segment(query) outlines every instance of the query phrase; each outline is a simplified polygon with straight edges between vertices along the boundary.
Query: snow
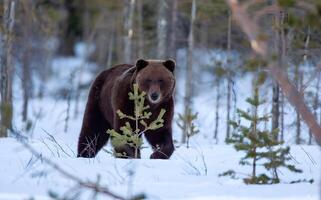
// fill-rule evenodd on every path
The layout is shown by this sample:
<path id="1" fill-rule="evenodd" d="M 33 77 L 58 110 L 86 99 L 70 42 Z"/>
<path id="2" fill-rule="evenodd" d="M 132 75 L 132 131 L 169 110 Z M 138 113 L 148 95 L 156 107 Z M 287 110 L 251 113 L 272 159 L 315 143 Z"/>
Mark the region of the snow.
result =
<path id="1" fill-rule="evenodd" d="M 191 138 L 191 147 L 187 149 L 184 145 L 176 143 L 176 149 L 170 160 L 150 160 L 151 149 L 146 142 L 142 151 L 142 159 L 138 160 L 117 159 L 105 151 L 101 151 L 95 159 L 76 158 L 75 153 L 86 100 L 87 92 L 81 94 L 83 98 L 79 103 L 79 115 L 75 116 L 74 112 L 76 105 L 75 101 L 71 101 L 67 130 L 65 125 L 68 103 L 63 99 L 46 96 L 42 99 L 32 99 L 29 105 L 29 119 L 32 123 L 31 129 L 27 132 L 20 116 L 22 103 L 19 94 L 15 94 L 14 128 L 22 132 L 28 139 L 28 143 L 38 151 L 42 156 L 50 159 L 68 172 L 84 180 L 90 180 L 94 182 L 100 177 L 100 183 L 106 186 L 112 191 L 124 197 L 129 197 L 136 194 L 143 193 L 147 195 L 148 199 L 183 200 L 303 200 L 317 200 L 320 196 L 321 154 L 319 146 L 291 145 L 292 162 L 304 172 L 300 174 L 293 174 L 284 169 L 280 171 L 281 184 L 271 185 L 247 185 L 243 183 L 242 179 L 252 172 L 249 166 L 238 165 L 239 159 L 243 156 L 243 152 L 236 152 L 232 146 L 223 144 L 225 126 L 220 124 L 219 144 L 215 144 L 212 138 L 214 126 L 214 117 L 215 93 L 208 92 L 212 86 L 206 86 L 193 101 L 194 109 L 199 112 L 198 122 L 200 134 Z M 52 191 L 58 194 L 63 195 L 75 186 L 75 182 L 66 178 L 40 159 L 34 156 L 17 140 L 13 137 L 0 139 L 0 200 L 41 199 L 50 199 L 47 192 Z M 53 69 L 57 78 L 48 80 L 48 87 L 51 93 L 61 87 L 71 84 L 69 80 L 72 73 L 78 72 L 79 67 L 83 65 L 84 69 L 80 78 L 76 75 L 80 82 L 85 83 L 91 80 L 91 72 L 95 65 L 84 62 L 84 46 L 78 46 L 80 58 L 56 58 L 53 62 Z M 238 92 L 238 107 L 246 108 L 245 99 L 247 94 L 251 94 L 249 84 L 252 78 L 246 75 L 235 85 Z M 184 81 L 180 78 L 177 83 L 178 93 L 175 118 L 182 108 Z M 230 169 L 235 170 L 239 179 L 217 176 Z M 315 179 L 312 184 L 304 182 L 296 184 L 290 184 L 288 182 L 300 179 Z M 174 122 L 174 139 L 180 141 L 180 131 Z M 91 199 L 92 195 L 88 190 L 84 190 L 80 199 Z M 225 117 L 224 104 L 220 109 L 221 118 Z M 110 151 L 112 147 L 108 145 L 104 148 Z M 258 167 L 258 173 L 263 172 L 263 168 Z M 107 199 L 100 195 L 98 199 Z M 212 62 L 209 57 L 208 62 Z"/>
<path id="2" fill-rule="evenodd" d="M 102 151 L 95 159 L 75 158 L 71 149 L 65 148 L 66 154 L 46 138 L 44 142 L 33 140 L 29 143 L 45 157 L 49 158 L 67 171 L 85 180 L 95 181 L 99 174 L 102 184 L 106 185 L 113 191 L 124 196 L 128 195 L 128 190 L 132 190 L 132 194 L 144 193 L 151 199 L 232 199 L 260 199 L 264 200 L 309 199 L 318 199 L 318 194 L 320 171 L 320 152 L 317 146 L 292 146 L 292 154 L 298 162 L 297 166 L 304 170 L 304 174 L 292 174 L 284 170 L 281 174 L 282 183 L 274 185 L 245 185 L 241 179 L 234 180 L 227 177 L 218 177 L 219 174 L 229 169 L 234 169 L 240 177 L 246 177 L 242 174 L 249 174 L 251 168 L 238 165 L 238 161 L 242 153 L 237 152 L 229 145 L 200 145 L 194 141 L 191 148 L 178 147 L 170 160 L 149 160 L 150 149 L 143 149 L 142 160 L 135 160 L 117 159 Z M 13 138 L 0 139 L 0 145 L 2 152 L 7 152 L 0 155 L 1 164 L 0 169 L 1 178 L 0 187 L 0 199 L 19 199 L 27 196 L 39 199 L 45 199 L 47 192 L 51 190 L 61 195 L 76 184 L 65 178 L 39 159 L 33 156 Z M 315 183 L 288 184 L 290 180 L 314 178 Z M 75 141 L 65 141 L 73 150 L 77 147 Z M 133 177 L 129 176 L 130 172 L 134 173 Z M 307 153 L 312 159 L 308 158 Z"/>

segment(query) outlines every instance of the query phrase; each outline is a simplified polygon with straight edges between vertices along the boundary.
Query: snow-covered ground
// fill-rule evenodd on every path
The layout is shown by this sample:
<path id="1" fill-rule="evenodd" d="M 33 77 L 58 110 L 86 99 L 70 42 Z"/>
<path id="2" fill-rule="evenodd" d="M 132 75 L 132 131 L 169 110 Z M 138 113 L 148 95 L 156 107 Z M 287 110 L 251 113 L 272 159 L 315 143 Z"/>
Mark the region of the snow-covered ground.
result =
<path id="1" fill-rule="evenodd" d="M 300 174 L 293 174 L 284 169 L 279 172 L 282 183 L 274 185 L 247 185 L 241 180 L 251 172 L 250 167 L 237 164 L 244 153 L 236 152 L 232 146 L 223 144 L 225 125 L 220 125 L 219 143 L 217 146 L 212 138 L 214 126 L 214 94 L 208 85 L 193 101 L 195 110 L 199 112 L 199 117 L 197 124 L 201 132 L 191 139 L 191 147 L 187 148 L 179 143 L 176 144 L 176 150 L 170 160 L 149 160 L 151 150 L 147 143 L 142 151 L 142 159 L 134 160 L 116 159 L 109 152 L 101 151 L 95 159 L 76 158 L 75 153 L 87 94 L 85 92 L 81 94 L 83 98 L 79 103 L 79 115 L 74 116 L 75 102 L 71 101 L 68 118 L 67 113 L 68 102 L 59 98 L 45 97 L 41 99 L 33 99 L 29 106 L 29 119 L 32 123 L 30 128 L 26 131 L 20 117 L 22 101 L 19 94 L 15 93 L 15 110 L 14 127 L 28 138 L 28 143 L 44 157 L 49 158 L 55 163 L 68 172 L 84 180 L 90 180 L 94 182 L 100 177 L 100 183 L 106 186 L 112 191 L 124 197 L 129 197 L 136 194 L 143 193 L 147 195 L 148 199 L 195 200 L 254 200 L 258 199 L 267 200 L 316 200 L 320 198 L 321 154 L 319 146 L 291 145 L 292 162 L 304 172 Z M 13 137 L 0 139 L 0 200 L 41 199 L 51 199 L 47 196 L 49 191 L 62 195 L 74 193 L 75 182 L 66 178 L 44 162 L 34 156 Z M 93 65 L 88 65 L 81 60 L 71 58 L 69 59 L 56 59 L 53 63 L 53 69 L 56 74 L 56 80 L 48 80 L 48 88 L 53 91 L 60 87 L 71 84 L 70 79 L 71 72 L 76 77 L 73 84 L 78 81 L 89 82 L 91 73 L 85 73 L 91 70 Z M 236 84 L 239 102 L 238 107 L 246 109 L 244 102 L 251 89 L 249 77 L 245 77 L 242 84 Z M 184 82 L 178 79 L 179 92 L 177 96 L 176 113 L 182 112 L 182 99 Z M 239 179 L 232 179 L 228 177 L 218 177 L 219 174 L 230 169 L 235 170 Z M 300 179 L 315 179 L 312 184 L 304 182 L 296 184 L 289 184 L 289 182 Z M 174 122 L 174 138 L 179 141 L 181 134 Z M 92 194 L 84 189 L 81 199 L 92 199 Z M 77 80 L 78 67 L 82 65 L 84 69 L 81 80 Z M 225 112 L 222 104 L 220 113 L 221 118 L 225 118 Z M 110 152 L 111 148 L 109 144 L 105 149 Z M 262 172 L 263 168 L 258 168 L 258 173 Z M 107 199 L 100 195 L 101 199 Z"/>
<path id="2" fill-rule="evenodd" d="M 70 173 L 84 180 L 90 180 L 95 181 L 100 175 L 100 183 L 106 185 L 111 190 L 125 197 L 134 194 L 145 193 L 149 199 L 202 199 L 206 200 L 213 199 L 226 200 L 247 199 L 280 200 L 291 199 L 318 200 L 320 184 L 319 180 L 320 174 L 320 152 L 317 146 L 292 146 L 291 154 L 296 159 L 297 167 L 305 171 L 301 174 L 292 174 L 284 170 L 280 171 L 282 183 L 274 185 L 245 185 L 240 179 L 234 180 L 227 177 L 218 177 L 219 174 L 229 169 L 234 169 L 240 178 L 246 177 L 251 168 L 237 165 L 242 153 L 238 153 L 229 145 L 214 145 L 199 143 L 194 140 L 191 148 L 178 147 L 170 160 L 149 160 L 148 157 L 151 152 L 149 148 L 143 150 L 142 160 L 135 160 L 116 159 L 109 154 L 103 151 L 94 159 L 76 158 L 73 152 L 76 148 L 76 142 L 63 140 L 63 138 L 57 139 L 64 151 L 55 143 L 45 138 L 41 140 L 33 140 L 29 143 L 45 157 L 49 158 Z M 76 185 L 73 181 L 67 179 L 45 163 L 33 156 L 14 139 L 0 139 L 0 147 L 1 151 L 0 158 L 1 162 L 0 169 L 1 178 L 0 185 L 0 199 L 6 200 L 13 199 L 25 199 L 33 197 L 37 199 L 47 199 L 48 190 L 63 195 Z M 314 178 L 315 182 L 311 184 L 307 183 L 289 184 L 289 180 L 308 179 Z M 88 199 L 88 192 L 84 193 L 83 199 Z M 75 141 L 77 136 L 75 132 Z"/>

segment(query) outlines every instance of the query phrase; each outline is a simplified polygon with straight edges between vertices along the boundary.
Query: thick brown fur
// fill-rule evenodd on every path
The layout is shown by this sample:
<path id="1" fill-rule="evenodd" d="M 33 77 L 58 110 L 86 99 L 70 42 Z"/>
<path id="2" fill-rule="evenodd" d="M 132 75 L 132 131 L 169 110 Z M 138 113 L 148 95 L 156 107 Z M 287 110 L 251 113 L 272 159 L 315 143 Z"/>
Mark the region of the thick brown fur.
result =
<path id="1" fill-rule="evenodd" d="M 122 64 L 101 72 L 95 79 L 90 90 L 84 115 L 82 127 L 79 138 L 78 145 L 78 157 L 86 157 L 88 158 L 95 157 L 99 150 L 108 142 L 109 136 L 106 132 L 109 129 L 114 129 L 119 132 L 121 128 L 127 120 L 120 119 L 115 111 L 120 110 L 129 115 L 133 115 L 134 107 L 133 102 L 128 99 L 128 94 L 132 89 L 133 83 L 137 83 L 140 91 L 146 92 L 146 102 L 150 107 L 152 115 L 149 120 L 152 121 L 156 119 L 162 107 L 166 110 L 164 117 L 164 127 L 153 131 L 146 131 L 144 134 L 146 139 L 153 148 L 153 152 L 150 157 L 153 159 L 169 159 L 174 150 L 172 135 L 172 122 L 174 110 L 173 93 L 175 85 L 175 79 L 173 74 L 175 66 L 175 62 L 171 60 L 164 61 L 146 60 L 139 59 L 135 65 Z M 115 148 L 116 153 L 125 154 L 128 159 L 134 157 L 134 149 L 126 145 L 126 146 Z M 133 128 L 136 125 L 131 124 Z"/>

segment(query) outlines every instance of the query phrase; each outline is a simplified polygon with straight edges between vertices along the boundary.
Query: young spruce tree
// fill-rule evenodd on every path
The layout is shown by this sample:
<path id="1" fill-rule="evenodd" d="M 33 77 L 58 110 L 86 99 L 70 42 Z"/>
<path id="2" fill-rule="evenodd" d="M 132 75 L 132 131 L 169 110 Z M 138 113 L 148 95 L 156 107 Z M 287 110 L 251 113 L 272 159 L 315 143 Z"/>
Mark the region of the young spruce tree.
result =
<path id="1" fill-rule="evenodd" d="M 273 130 L 272 132 L 267 130 L 261 130 L 260 123 L 270 120 L 270 116 L 266 115 L 259 115 L 258 111 L 261 105 L 265 103 L 263 100 L 260 100 L 259 89 L 260 81 L 256 81 L 254 84 L 254 93 L 253 97 L 246 100 L 251 106 L 252 112 L 249 112 L 239 109 L 237 111 L 240 117 L 240 121 L 236 122 L 234 121 L 231 122 L 234 132 L 229 142 L 234 144 L 236 151 L 245 151 L 245 156 L 241 158 L 239 163 L 242 165 L 252 165 L 252 172 L 250 177 L 243 179 L 246 184 L 272 184 L 279 183 L 280 179 L 278 173 L 279 169 L 283 167 L 293 172 L 303 172 L 292 165 L 287 163 L 291 158 L 289 153 L 290 151 L 290 147 L 284 147 L 282 141 L 278 141 L 276 140 L 279 130 L 277 129 Z M 257 174 L 257 165 L 263 166 L 270 175 L 265 173 Z M 242 119 L 250 122 L 250 126 L 245 126 L 240 123 Z M 222 174 L 225 175 L 235 175 L 234 171 L 230 170 Z"/>
<path id="2" fill-rule="evenodd" d="M 198 113 L 193 113 L 190 107 L 189 109 L 188 107 L 186 115 L 179 114 L 178 117 L 179 117 L 177 121 L 176 122 L 178 126 L 183 132 L 184 135 L 184 130 L 186 130 L 186 147 L 189 148 L 189 143 L 190 137 L 199 133 L 199 131 L 195 124 L 195 120 L 197 119 L 198 115 Z"/>
<path id="3" fill-rule="evenodd" d="M 152 113 L 148 111 L 149 107 L 145 105 L 145 100 L 146 92 L 139 92 L 138 85 L 134 83 L 133 88 L 133 92 L 129 92 L 129 100 L 134 101 L 134 117 L 123 113 L 122 111 L 118 110 L 117 113 L 120 119 L 128 119 L 125 125 L 120 128 L 121 133 L 117 132 L 116 130 L 112 129 L 107 130 L 107 133 L 111 135 L 112 140 L 111 142 L 114 147 L 120 147 L 125 145 L 129 145 L 135 149 L 135 158 L 139 158 L 138 150 L 142 149 L 143 142 L 142 138 L 142 134 L 149 130 L 154 130 L 158 129 L 162 127 L 164 122 L 163 117 L 166 111 L 165 109 L 161 109 L 160 113 L 158 114 L 158 118 L 148 124 L 144 121 L 149 119 Z M 115 155 L 121 157 L 125 157 L 128 155 Z M 144 128 L 141 131 L 139 124 Z M 136 124 L 133 128 L 131 124 Z M 135 123 L 130 123 L 130 121 L 133 122 Z"/>

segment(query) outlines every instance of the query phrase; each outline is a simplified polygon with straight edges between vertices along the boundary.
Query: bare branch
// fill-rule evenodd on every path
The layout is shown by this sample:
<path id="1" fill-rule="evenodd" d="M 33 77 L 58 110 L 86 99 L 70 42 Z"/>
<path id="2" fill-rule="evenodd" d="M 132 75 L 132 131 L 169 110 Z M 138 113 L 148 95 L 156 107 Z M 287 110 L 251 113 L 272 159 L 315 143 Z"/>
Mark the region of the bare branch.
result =
<path id="1" fill-rule="evenodd" d="M 30 146 L 27 142 L 21 141 L 21 144 L 33 154 L 37 158 L 41 158 L 41 160 L 58 172 L 63 176 L 75 182 L 81 187 L 89 189 L 101 194 L 111 197 L 115 199 L 122 200 L 126 200 L 126 198 L 120 196 L 112 192 L 107 188 L 99 185 L 95 182 L 88 181 L 84 181 L 79 178 L 76 176 L 68 172 L 63 169 L 58 165 L 52 161 L 48 158 L 45 157 L 41 154 L 37 152 L 34 148 Z M 15 134 L 19 135 L 21 134 L 17 133 Z"/>
<path id="2" fill-rule="evenodd" d="M 238 22 L 240 26 L 243 31 L 247 36 L 250 42 L 252 48 L 255 52 L 264 57 L 266 57 L 267 49 L 267 43 L 259 39 L 260 34 L 258 25 L 254 23 L 250 17 L 246 12 L 240 5 L 237 0 L 226 0 L 232 11 L 234 19 Z"/>

